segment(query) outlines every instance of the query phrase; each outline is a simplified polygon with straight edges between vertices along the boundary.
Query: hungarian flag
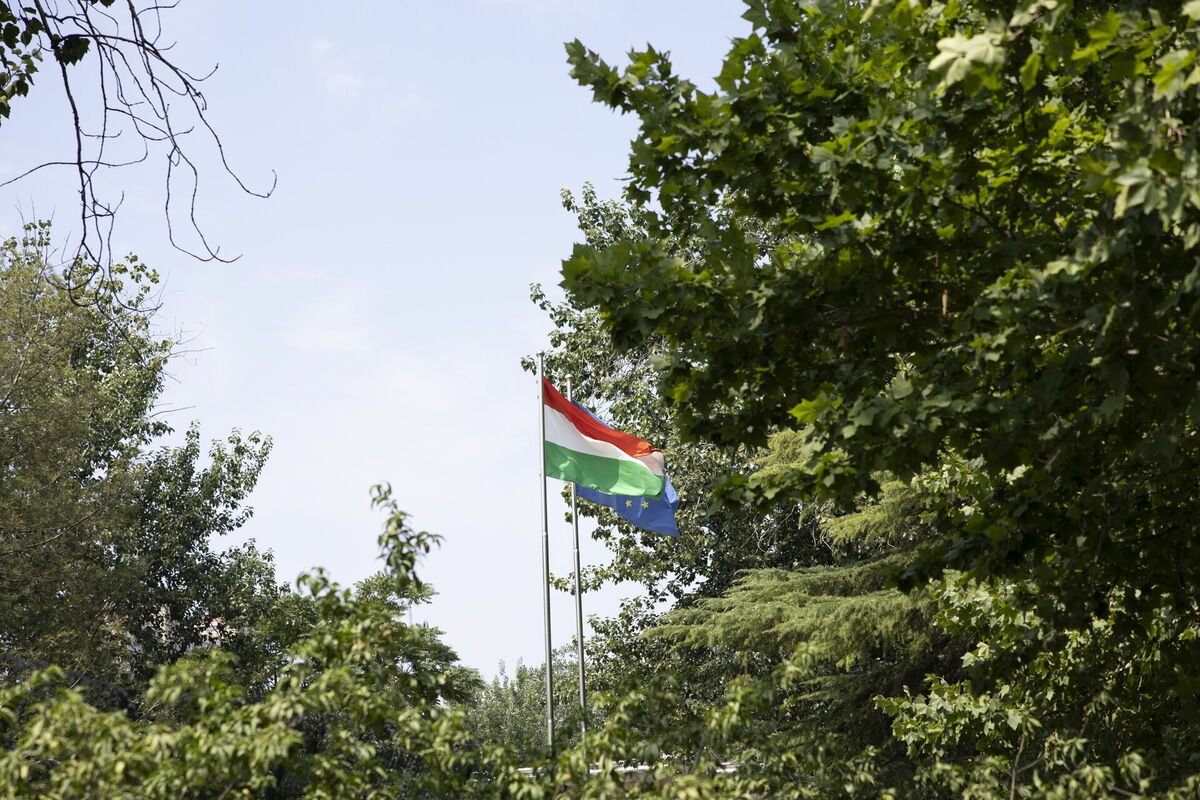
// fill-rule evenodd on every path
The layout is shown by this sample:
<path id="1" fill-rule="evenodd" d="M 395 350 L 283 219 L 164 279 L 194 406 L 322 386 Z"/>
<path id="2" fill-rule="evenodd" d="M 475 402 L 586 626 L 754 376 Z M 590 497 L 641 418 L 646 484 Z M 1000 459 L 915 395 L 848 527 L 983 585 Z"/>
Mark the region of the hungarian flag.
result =
<path id="1" fill-rule="evenodd" d="M 630 497 L 658 497 L 664 490 L 663 454 L 642 439 L 610 428 L 577 404 L 570 402 L 547 381 L 543 379 L 546 475 L 609 494 Z"/>

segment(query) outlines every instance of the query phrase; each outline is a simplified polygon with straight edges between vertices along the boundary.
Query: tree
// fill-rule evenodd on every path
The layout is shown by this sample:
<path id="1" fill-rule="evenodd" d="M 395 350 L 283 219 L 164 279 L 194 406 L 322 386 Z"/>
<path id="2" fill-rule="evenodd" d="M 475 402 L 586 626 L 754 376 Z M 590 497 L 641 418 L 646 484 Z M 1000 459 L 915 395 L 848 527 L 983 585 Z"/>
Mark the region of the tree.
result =
<path id="1" fill-rule="evenodd" d="M 117 303 L 120 277 L 147 286 L 154 276 L 135 260 L 117 266 L 101 304 L 86 308 L 75 305 L 44 261 L 49 228 L 31 229 L 23 242 L 7 239 L 0 254 L 0 390 L 4 401 L 0 407 L 0 462 L 5 479 L 0 486 L 0 537 L 3 541 L 0 575 L 5 611 L 4 651 L 15 657 L 61 661 L 66 666 L 83 669 L 121 661 L 115 654 L 125 646 L 111 625 L 100 586 L 106 579 L 107 524 L 115 493 L 121 492 L 125 465 L 139 448 L 167 429 L 151 412 L 153 399 L 161 389 L 162 365 L 171 345 L 150 336 L 146 320 Z"/>
<path id="2" fill-rule="evenodd" d="M 248 194 L 264 198 L 273 192 L 274 184 L 264 192 L 252 190 L 228 164 L 222 142 L 207 118 L 207 101 L 200 88 L 207 75 L 194 74 L 171 59 L 171 43 L 164 40 L 163 20 L 175 4 L 120 2 L 113 0 L 30 0 L 29 5 L 3 0 L 0 4 L 0 123 L 11 115 L 15 100 L 28 94 L 43 63 L 49 61 L 62 88 L 73 122 L 75 146 L 71 159 L 42 163 L 0 184 L 4 186 L 46 167 L 68 166 L 77 173 L 80 208 L 79 253 L 92 263 L 107 267 L 111 258 L 110 243 L 114 217 L 120 202 L 108 198 L 98 188 L 102 171 L 147 160 L 152 149 L 162 149 L 165 166 L 165 216 L 171 243 L 201 260 L 221 259 L 218 248 L 211 247 L 195 218 L 197 168 L 186 137 L 196 129 L 209 138 L 227 174 Z M 193 231 L 195 245 L 179 240 L 176 227 L 181 221 Z M 121 148 L 118 139 L 127 128 L 136 142 L 132 151 Z M 86 69 L 94 70 L 82 88 L 76 74 Z M 180 198 L 188 198 L 185 208 L 178 208 Z"/>
<path id="3" fill-rule="evenodd" d="M 648 48 L 620 72 L 577 43 L 567 46 L 574 76 L 602 102 L 641 120 L 632 148 L 628 196 L 641 204 L 648 235 L 635 241 L 579 245 L 564 265 L 564 285 L 578 306 L 597 309 L 620 347 L 665 342 L 658 384 L 685 436 L 716 444 L 760 446 L 779 429 L 797 436 L 797 467 L 776 474 L 730 476 L 722 493 L 727 503 L 827 499 L 848 508 L 859 493 L 877 494 L 881 476 L 933 476 L 935 541 L 918 561 L 895 571 L 901 585 L 936 579 L 947 569 L 965 570 L 954 605 L 983 591 L 993 612 L 976 633 L 1009 632 L 969 660 L 975 679 L 937 690 L 924 711 L 908 705 L 898 720 L 901 734 L 926 743 L 947 791 L 994 793 L 997 787 L 1071 795 L 1172 790 L 1190 785 L 1194 747 L 1164 751 L 1145 725 L 1157 719 L 1194 744 L 1196 697 L 1186 676 L 1200 657 L 1193 628 L 1200 549 L 1196 539 L 1197 417 L 1200 197 L 1195 191 L 1197 83 L 1194 3 L 873 4 L 747 0 L 752 33 L 735 41 L 711 93 L 674 74 L 666 55 Z M 952 722 L 979 709 L 1002 709 L 1013 692 L 1028 699 L 1001 728 L 985 713 L 974 731 Z M 1073 691 L 1044 703 L 1034 688 L 1040 679 L 1069 682 Z M 683 235 L 703 240 L 692 259 L 671 251 Z M 1091 662 L 1067 660 L 1084 641 L 1105 651 Z M 771 234 L 768 250 L 747 219 L 758 220 Z"/>
<path id="4" fill-rule="evenodd" d="M 287 648 L 287 657 L 276 681 L 261 698 L 253 698 L 238 682 L 227 650 L 200 651 L 157 672 L 143 700 L 140 718 L 104 713 L 74 689 L 62 688 L 63 673 L 54 668 L 34 674 L 17 686 L 0 688 L 0 793 L 13 798 L 138 797 L 239 797 L 455 796 L 440 786 L 469 787 L 475 759 L 454 757 L 461 740 L 460 717 L 443 703 L 464 698 L 477 681 L 473 673 L 455 667 L 456 658 L 431 628 L 404 624 L 404 606 L 429 593 L 413 572 L 417 558 L 430 550 L 437 537 L 407 527 L 404 514 L 391 505 L 389 489 L 379 488 L 374 501 L 390 512 L 380 541 L 388 564 L 386 570 L 350 592 L 332 583 L 321 571 L 302 577 L 301 584 L 314 609 L 314 626 Z"/>
<path id="5" fill-rule="evenodd" d="M 275 582 L 272 559 L 249 544 L 223 553 L 214 551 L 212 539 L 237 529 L 251 513 L 244 503 L 270 451 L 270 439 L 236 432 L 212 449 L 205 465 L 195 425 L 188 431 L 183 446 L 151 449 L 154 440 L 170 430 L 154 410 L 173 343 L 153 336 L 150 314 L 139 309 L 157 276 L 134 258 L 114 266 L 107 277 L 95 280 L 95 303 L 75 303 L 65 273 L 47 266 L 48 226 L 32 226 L 23 242 L 9 238 L 0 249 L 0 475 L 0 656 L 8 679 L 54 662 L 118 707 L 128 707 L 158 665 L 177 660 L 191 650 L 220 640 L 239 650 L 250 673 L 263 666 L 250 653 L 265 657 L 281 644 L 259 630 L 253 647 L 244 633 L 272 615 L 277 604 L 294 604 Z M 69 270 L 78 275 L 84 268 L 76 262 Z"/>
<path id="6" fill-rule="evenodd" d="M 225 443 L 214 442 L 209 454 L 209 464 L 204 467 L 197 424 L 190 426 L 183 446 L 163 448 L 141 457 L 130 467 L 132 489 L 120 527 L 112 536 L 109 572 L 124 573 L 119 603 L 109 612 L 119 617 L 141 662 L 139 679 L 147 679 L 160 664 L 173 662 L 207 639 L 233 640 L 281 597 L 270 556 L 259 553 L 252 543 L 223 552 L 213 552 L 213 538 L 236 531 L 250 517 L 251 509 L 244 505 L 265 463 L 271 442 L 257 433 L 244 437 L 236 430 Z"/>
<path id="7" fill-rule="evenodd" d="M 518 764 L 534 764 L 547 756 L 545 701 L 545 665 L 527 666 L 519 661 L 512 677 L 508 675 L 505 664 L 500 662 L 498 675 L 489 683 L 482 683 L 474 694 L 462 706 L 466 729 L 480 745 L 500 746 Z M 577 747 L 581 740 L 580 716 L 574 644 L 554 650 L 555 746 L 561 751 Z M 589 699 L 588 724 L 593 727 L 599 722 L 593 697 Z"/>
<path id="8" fill-rule="evenodd" d="M 831 563 L 794 564 L 790 569 L 749 569 L 723 594 L 671 612 L 645 635 L 672 643 L 677 651 L 698 649 L 707 654 L 735 654 L 745 673 L 773 682 L 781 665 L 798 662 L 793 685 L 771 714 L 779 737 L 810 740 L 819 733 L 837 734 L 837 751 L 852 757 L 871 747 L 873 766 L 890 781 L 911 770 L 903 747 L 893 739 L 891 718 L 880 711 L 874 699 L 920 690 L 931 675 L 952 680 L 962 673 L 957 661 L 974 639 L 951 636 L 933 623 L 937 605 L 927 592 L 901 593 L 888 580 L 897 567 L 914 561 L 933 535 L 921 517 L 930 500 L 919 487 L 887 480 L 878 501 L 864 501 L 856 511 L 840 515 L 820 515 L 821 541 L 829 551 Z M 794 437 L 789 431 L 774 438 L 766 469 L 788 469 L 789 443 Z"/>

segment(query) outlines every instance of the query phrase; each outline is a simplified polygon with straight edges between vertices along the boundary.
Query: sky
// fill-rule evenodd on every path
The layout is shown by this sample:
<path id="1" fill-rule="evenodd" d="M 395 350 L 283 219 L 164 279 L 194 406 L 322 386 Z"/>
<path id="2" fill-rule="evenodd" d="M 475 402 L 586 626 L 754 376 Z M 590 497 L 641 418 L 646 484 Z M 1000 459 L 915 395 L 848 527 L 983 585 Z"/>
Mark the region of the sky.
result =
<path id="1" fill-rule="evenodd" d="M 163 20 L 173 59 L 198 73 L 219 67 L 202 86 L 230 163 L 252 189 L 278 185 L 269 200 L 246 196 L 221 171 L 213 149 L 197 134 L 191 136 L 200 170 L 197 216 L 206 234 L 234 263 L 200 262 L 172 248 L 165 235 L 162 156 L 104 175 L 103 191 L 123 199 L 113 243 L 117 254 L 133 252 L 165 276 L 156 325 L 181 343 L 160 405 L 177 431 L 198 419 L 203 440 L 223 438 L 234 428 L 271 435 L 275 447 L 250 502 L 255 516 L 219 547 L 249 538 L 273 552 L 283 582 L 319 564 L 346 585 L 380 568 L 376 540 L 383 516 L 369 508 L 370 486 L 386 480 L 414 526 L 446 537 L 419 571 L 440 593 L 416 618 L 441 628 L 464 662 L 492 676 L 501 662 L 541 663 L 542 643 L 537 386 L 519 362 L 546 345 L 550 322 L 529 301 L 529 284 L 557 285 L 559 265 L 579 236 L 558 194 L 591 181 L 603 198 L 618 195 L 637 121 L 602 108 L 570 78 L 562 44 L 577 38 L 614 64 L 647 43 L 670 53 L 679 72 L 703 86 L 718 72 L 731 38 L 749 31 L 737 0 L 484 0 L 252 3 L 223 0 L 185 0 Z M 72 157 L 71 119 L 60 87 L 45 70 L 0 128 L 0 183 L 39 162 Z M 79 235 L 71 172 L 50 170 L 0 189 L 0 232 L 12 236 L 24 220 L 52 218 L 61 243 Z M 564 576 L 571 570 L 570 530 L 560 506 L 551 508 L 551 569 Z M 566 645 L 575 631 L 572 598 L 554 593 L 554 645 Z M 637 585 L 585 595 L 585 614 L 612 614 Z M 584 563 L 604 561 L 603 546 L 584 540 Z"/>

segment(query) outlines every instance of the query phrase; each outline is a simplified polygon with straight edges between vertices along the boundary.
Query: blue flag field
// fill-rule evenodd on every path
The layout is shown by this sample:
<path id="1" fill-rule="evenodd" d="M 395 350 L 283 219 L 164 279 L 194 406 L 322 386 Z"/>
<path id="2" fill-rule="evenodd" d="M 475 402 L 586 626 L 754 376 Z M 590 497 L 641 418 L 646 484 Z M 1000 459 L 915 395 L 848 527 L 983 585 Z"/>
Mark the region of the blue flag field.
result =
<path id="1" fill-rule="evenodd" d="M 583 486 L 576 485 L 576 492 L 578 497 L 612 508 L 622 517 L 638 528 L 678 538 L 679 534 L 675 519 L 675 512 L 679 505 L 679 498 L 668 477 L 663 492 L 658 498 L 644 497 L 629 497 L 606 494 Z"/>

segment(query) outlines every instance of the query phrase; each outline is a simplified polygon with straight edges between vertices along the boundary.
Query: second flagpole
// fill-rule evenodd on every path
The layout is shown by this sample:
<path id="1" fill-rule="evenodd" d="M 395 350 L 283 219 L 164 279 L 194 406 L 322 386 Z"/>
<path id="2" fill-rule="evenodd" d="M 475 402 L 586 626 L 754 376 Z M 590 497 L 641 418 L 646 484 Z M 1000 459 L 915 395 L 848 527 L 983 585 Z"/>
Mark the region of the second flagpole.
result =
<path id="1" fill-rule="evenodd" d="M 576 484 L 570 483 L 570 500 L 574 542 L 574 581 L 577 639 L 577 662 L 581 736 L 585 736 L 587 731 L 587 712 L 585 682 L 584 638 L 581 579 L 581 562 L 580 555 Z M 567 380 L 567 399 L 573 403 L 573 379 L 569 376 Z"/>

